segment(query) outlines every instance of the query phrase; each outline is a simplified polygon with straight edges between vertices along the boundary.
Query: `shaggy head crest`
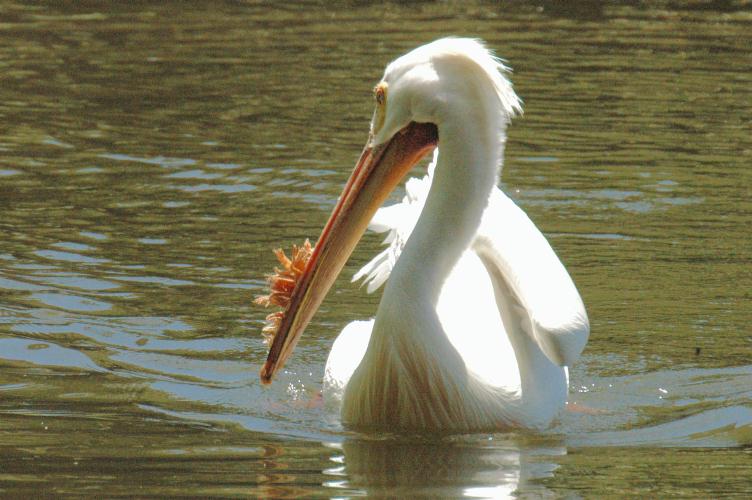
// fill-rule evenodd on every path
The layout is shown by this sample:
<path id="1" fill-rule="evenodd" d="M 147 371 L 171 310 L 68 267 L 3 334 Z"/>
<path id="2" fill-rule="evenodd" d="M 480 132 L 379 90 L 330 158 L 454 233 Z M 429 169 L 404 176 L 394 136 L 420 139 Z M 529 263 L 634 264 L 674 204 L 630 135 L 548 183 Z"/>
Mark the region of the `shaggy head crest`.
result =
<path id="1" fill-rule="evenodd" d="M 425 61 L 436 66 L 446 61 L 461 65 L 464 69 L 491 83 L 502 109 L 508 117 L 522 114 L 522 105 L 521 101 L 514 91 L 511 83 L 505 75 L 512 71 L 478 39 L 447 37 L 419 47 L 399 58 L 388 65 L 385 74 L 385 79 L 392 75 L 397 76 L 406 69 Z"/>

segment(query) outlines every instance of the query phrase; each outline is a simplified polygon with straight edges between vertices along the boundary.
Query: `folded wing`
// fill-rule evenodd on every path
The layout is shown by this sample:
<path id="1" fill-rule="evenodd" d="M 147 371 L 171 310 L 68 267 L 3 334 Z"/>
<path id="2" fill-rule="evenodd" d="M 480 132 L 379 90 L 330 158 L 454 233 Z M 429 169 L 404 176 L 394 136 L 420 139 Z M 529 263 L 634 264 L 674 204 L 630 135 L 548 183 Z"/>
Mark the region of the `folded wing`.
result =
<path id="1" fill-rule="evenodd" d="M 587 341 L 589 334 L 589 323 L 583 302 L 570 276 L 544 236 L 524 212 L 498 188 L 491 195 L 488 208 L 484 214 L 473 248 L 487 265 L 493 265 L 499 273 L 516 300 L 522 307 L 523 327 L 535 340 L 549 359 L 560 366 L 571 366 L 579 356 Z"/>
<path id="2" fill-rule="evenodd" d="M 562 366 L 571 366 L 579 356 L 589 337 L 589 323 L 583 302 L 569 274 L 542 233 L 522 210 L 497 187 L 491 194 L 488 207 L 483 216 L 473 247 L 486 264 L 494 266 L 519 305 L 524 329 L 536 342 L 551 361 Z M 427 175 L 420 179 L 412 178 L 406 183 L 406 194 L 401 203 L 379 209 L 368 227 L 373 231 L 387 233 L 384 243 L 389 245 L 353 276 L 353 281 L 363 278 L 369 294 L 379 288 L 388 278 L 417 221 L 430 188 L 438 150 L 435 151 L 433 162 L 429 166 Z"/>

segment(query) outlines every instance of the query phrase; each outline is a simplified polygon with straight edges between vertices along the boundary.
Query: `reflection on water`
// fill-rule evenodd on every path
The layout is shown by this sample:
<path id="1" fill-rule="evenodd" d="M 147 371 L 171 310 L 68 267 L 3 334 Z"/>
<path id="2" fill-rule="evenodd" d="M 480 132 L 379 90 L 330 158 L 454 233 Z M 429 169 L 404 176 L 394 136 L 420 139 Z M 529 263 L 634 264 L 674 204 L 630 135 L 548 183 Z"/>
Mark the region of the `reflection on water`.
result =
<path id="1" fill-rule="evenodd" d="M 184 493 L 281 497 L 322 496 L 602 496 L 668 492 L 695 497 L 750 494 L 748 448 L 752 441 L 752 341 L 750 331 L 752 176 L 749 126 L 752 80 L 748 56 L 752 21 L 747 4 L 735 1 L 644 4 L 585 2 L 574 5 L 543 1 L 536 4 L 446 3 L 305 6 L 219 5 L 76 4 L 0 6 L 0 331 L 0 491 L 11 496 L 51 493 L 161 496 Z M 377 300 L 349 283 L 352 272 L 379 250 L 380 237 L 366 236 L 276 385 L 264 390 L 256 377 L 267 350 L 258 334 L 265 312 L 249 305 L 275 261 L 270 249 L 317 235 L 363 143 L 371 111 L 370 91 L 388 60 L 419 44 L 449 33 L 483 37 L 509 61 L 526 113 L 511 126 L 502 185 L 549 237 L 583 293 L 594 331 L 582 362 L 572 370 L 572 409 L 545 435 L 518 434 L 431 439 L 354 435 L 341 428 L 335 410 L 320 407 L 321 372 L 331 341 L 345 322 L 373 315 Z"/>
<path id="2" fill-rule="evenodd" d="M 540 479 L 551 477 L 556 466 L 548 463 L 551 458 L 566 454 L 565 448 L 559 447 L 544 448 L 540 447 L 522 448 L 511 439 L 501 436 L 495 440 L 489 437 L 485 440 L 422 442 L 416 439 L 396 443 L 388 441 L 352 440 L 331 447 L 342 450 L 342 454 L 330 458 L 336 465 L 324 472 L 341 478 L 330 481 L 327 485 L 335 488 L 344 486 L 361 488 L 371 496 L 412 496 L 439 497 L 506 498 L 521 489 L 529 493 L 541 493 L 545 489 L 528 484 L 529 479 Z"/>

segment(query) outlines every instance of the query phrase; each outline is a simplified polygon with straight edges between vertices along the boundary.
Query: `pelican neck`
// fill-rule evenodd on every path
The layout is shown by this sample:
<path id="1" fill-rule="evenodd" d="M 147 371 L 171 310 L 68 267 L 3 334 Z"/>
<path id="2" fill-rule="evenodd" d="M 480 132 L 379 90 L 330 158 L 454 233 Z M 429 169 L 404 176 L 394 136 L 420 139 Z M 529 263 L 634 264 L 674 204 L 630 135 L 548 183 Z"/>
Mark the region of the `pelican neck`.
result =
<path id="1" fill-rule="evenodd" d="M 460 120 L 451 120 L 439 125 L 439 143 L 440 151 L 432 183 L 424 207 L 387 284 L 386 295 L 391 287 L 412 288 L 412 297 L 427 297 L 435 306 L 442 285 L 463 253 L 472 243 L 498 177 L 502 146 L 497 127 L 464 114 Z"/>

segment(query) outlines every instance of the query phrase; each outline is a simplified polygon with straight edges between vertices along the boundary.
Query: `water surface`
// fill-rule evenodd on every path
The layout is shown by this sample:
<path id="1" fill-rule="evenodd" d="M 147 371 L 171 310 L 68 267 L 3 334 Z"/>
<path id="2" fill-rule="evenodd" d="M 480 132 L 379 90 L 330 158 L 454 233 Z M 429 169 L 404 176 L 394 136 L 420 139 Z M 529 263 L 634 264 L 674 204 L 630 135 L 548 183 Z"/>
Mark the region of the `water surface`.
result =
<path id="1" fill-rule="evenodd" d="M 684 495 L 702 497 L 752 493 L 752 309 L 752 231 L 752 134 L 752 12 L 745 2 L 567 4 L 542 1 L 535 4 L 437 3 L 370 5 L 360 2 L 274 6 L 252 3 L 2 5 L 0 11 L 0 481 L 1 494 L 140 495 L 357 496 L 362 494 L 491 497 Z M 259 333 L 266 312 L 250 305 L 275 261 L 270 249 L 317 236 L 366 138 L 373 86 L 388 61 L 417 45 L 448 34 L 482 37 L 514 68 L 513 80 L 526 111 L 510 128 L 502 186 L 546 233 L 579 287 L 591 318 L 592 338 L 571 377 L 572 402 L 591 411 L 566 413 L 548 432 L 459 436 L 437 439 L 354 434 L 341 428 L 336 412 L 315 404 L 328 347 L 346 322 L 372 316 L 378 300 L 348 280 L 380 247 L 378 235 L 364 238 L 285 369 L 271 388 L 261 388 L 257 374 L 267 351 Z"/>

